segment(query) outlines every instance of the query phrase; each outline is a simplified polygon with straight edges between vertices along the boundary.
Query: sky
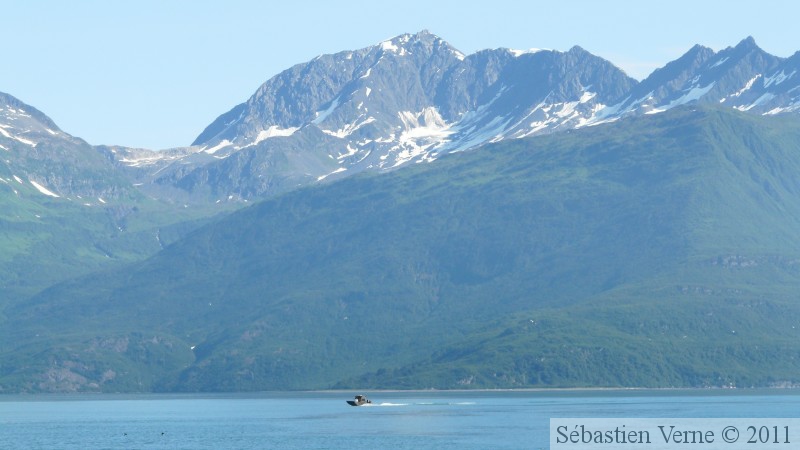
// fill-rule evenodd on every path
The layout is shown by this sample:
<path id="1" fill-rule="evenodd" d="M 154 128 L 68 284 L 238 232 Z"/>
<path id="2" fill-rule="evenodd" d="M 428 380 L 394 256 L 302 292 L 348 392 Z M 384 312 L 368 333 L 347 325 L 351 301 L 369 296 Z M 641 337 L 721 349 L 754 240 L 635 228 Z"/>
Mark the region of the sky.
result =
<path id="1" fill-rule="evenodd" d="M 216 117 L 248 99 L 263 82 L 291 66 L 324 54 L 367 47 L 397 35 L 427 29 L 467 55 L 486 48 L 541 48 L 566 51 L 576 44 L 616 65 L 638 80 L 699 44 L 721 51 L 752 35 L 763 50 L 784 58 L 800 50 L 800 1 L 681 0 L 659 1 L 495 0 L 408 0 L 388 2 L 353 0 L 332 1 L 196 0 L 71 0 L 0 0 L 0 32 L 5 37 L 0 45 L 0 89 L 45 113 L 64 131 L 94 144 L 160 149 L 189 145 Z"/>

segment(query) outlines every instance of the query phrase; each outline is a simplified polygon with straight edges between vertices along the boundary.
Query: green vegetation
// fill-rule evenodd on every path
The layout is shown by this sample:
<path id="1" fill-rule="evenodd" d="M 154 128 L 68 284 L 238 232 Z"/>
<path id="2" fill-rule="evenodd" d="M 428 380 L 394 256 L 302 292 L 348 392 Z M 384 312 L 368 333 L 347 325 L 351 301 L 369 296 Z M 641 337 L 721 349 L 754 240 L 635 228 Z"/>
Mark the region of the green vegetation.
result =
<path id="1" fill-rule="evenodd" d="M 58 282 L 100 270 L 144 259 L 200 224 L 209 216 L 223 212 L 224 208 L 207 206 L 186 208 L 148 198 L 135 188 L 106 155 L 79 139 L 46 133 L 34 146 L 19 142 L 5 143 L 4 157 L 0 162 L 0 308 L 9 303 L 18 302 Z M 34 184 L 50 188 L 43 193 Z"/>
<path id="2" fill-rule="evenodd" d="M 298 190 L 233 213 L 192 232 L 149 259 L 62 283 L 7 307 L 0 359 L 1 390 L 214 391 L 326 388 L 330 387 L 409 388 L 588 386 L 759 386 L 800 382 L 800 304 L 796 299 L 800 282 L 800 124 L 791 117 L 761 118 L 720 109 L 680 108 L 657 115 L 543 137 L 506 142 L 383 175 L 361 175 L 328 185 Z M 66 388 L 50 382 L 53 371 L 77 381 Z M 92 343 L 125 339 L 134 344 L 100 347 Z"/>
<path id="3" fill-rule="evenodd" d="M 30 186 L 0 185 L 0 190 L 7 189 L 0 197 L 0 204 L 3 214 L 0 218 L 0 272 L 0 305 L 24 299 L 55 283 L 110 267 L 118 266 L 147 258 L 208 219 L 204 218 L 223 211 L 219 208 L 201 207 L 185 209 L 143 198 L 108 200 L 104 205 L 93 199 L 92 205 L 66 199 L 45 197 Z M 19 194 L 12 194 L 12 188 Z"/>

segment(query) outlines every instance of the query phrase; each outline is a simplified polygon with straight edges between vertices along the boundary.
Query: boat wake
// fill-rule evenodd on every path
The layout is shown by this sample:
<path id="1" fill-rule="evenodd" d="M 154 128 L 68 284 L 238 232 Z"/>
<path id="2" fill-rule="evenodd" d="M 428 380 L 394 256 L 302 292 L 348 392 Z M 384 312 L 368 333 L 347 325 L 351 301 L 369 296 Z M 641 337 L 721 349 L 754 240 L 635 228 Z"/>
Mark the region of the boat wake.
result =
<path id="1" fill-rule="evenodd" d="M 475 405 L 477 402 L 425 402 L 403 403 L 385 402 L 377 403 L 373 403 L 370 402 L 366 403 L 359 403 L 358 406 L 363 407 L 390 407 L 413 406 L 454 406 Z"/>
<path id="2" fill-rule="evenodd" d="M 474 402 L 422 402 L 420 403 L 416 403 L 417 405 L 432 406 L 449 406 L 460 405 L 475 405 L 478 403 Z"/>
<path id="3" fill-rule="evenodd" d="M 387 407 L 410 406 L 454 406 L 471 405 L 475 405 L 475 402 L 426 402 L 404 403 L 383 402 L 381 403 L 375 403 L 365 404 L 361 406 L 374 407 L 378 406 Z"/>

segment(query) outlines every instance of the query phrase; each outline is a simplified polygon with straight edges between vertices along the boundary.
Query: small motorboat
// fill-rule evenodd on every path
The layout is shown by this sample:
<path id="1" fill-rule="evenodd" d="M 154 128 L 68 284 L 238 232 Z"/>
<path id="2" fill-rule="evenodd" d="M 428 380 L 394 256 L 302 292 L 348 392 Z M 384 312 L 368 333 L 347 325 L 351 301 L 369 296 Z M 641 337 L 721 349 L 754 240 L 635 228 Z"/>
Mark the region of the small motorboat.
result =
<path id="1" fill-rule="evenodd" d="M 362 395 L 356 395 L 353 400 L 349 400 L 345 401 L 350 405 L 353 406 L 361 406 L 373 403 L 366 396 Z"/>

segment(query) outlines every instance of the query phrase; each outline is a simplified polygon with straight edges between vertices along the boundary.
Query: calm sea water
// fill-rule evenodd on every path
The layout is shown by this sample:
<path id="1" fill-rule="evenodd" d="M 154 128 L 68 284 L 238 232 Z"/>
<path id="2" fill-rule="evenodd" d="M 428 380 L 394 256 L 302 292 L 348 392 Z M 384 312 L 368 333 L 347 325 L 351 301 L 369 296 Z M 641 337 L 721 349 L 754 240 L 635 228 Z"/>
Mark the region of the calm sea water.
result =
<path id="1" fill-rule="evenodd" d="M 0 448 L 5 449 L 266 449 L 327 449 L 350 448 L 435 449 L 535 449 L 548 447 L 549 418 L 554 417 L 797 417 L 800 412 L 800 391 L 638 391 L 415 392 L 367 392 L 374 402 L 370 407 L 351 407 L 345 403 L 352 393 L 275 393 L 215 396 L 126 396 L 104 395 L 63 396 L 0 396 Z"/>

